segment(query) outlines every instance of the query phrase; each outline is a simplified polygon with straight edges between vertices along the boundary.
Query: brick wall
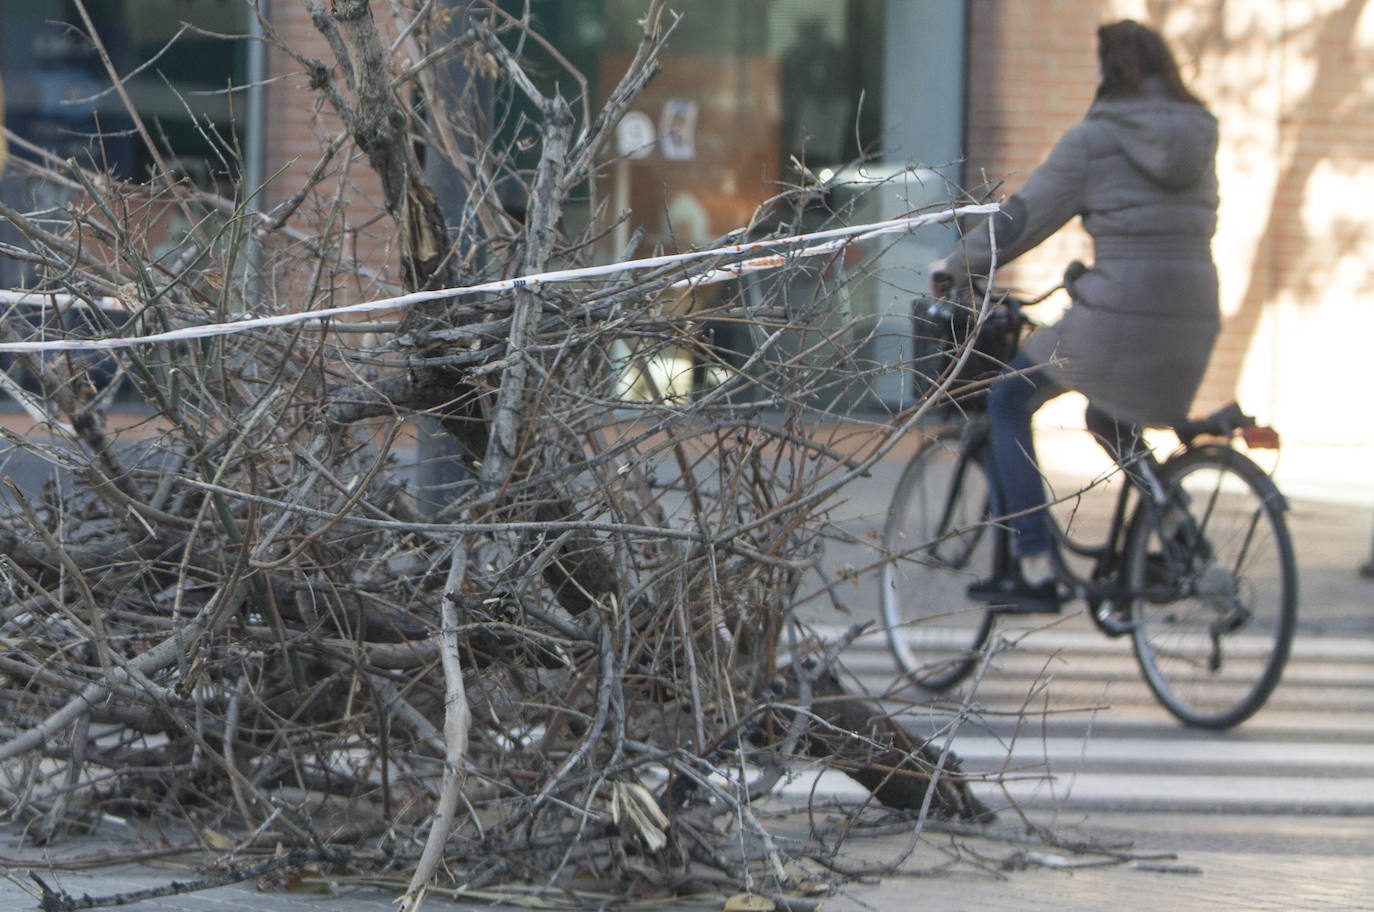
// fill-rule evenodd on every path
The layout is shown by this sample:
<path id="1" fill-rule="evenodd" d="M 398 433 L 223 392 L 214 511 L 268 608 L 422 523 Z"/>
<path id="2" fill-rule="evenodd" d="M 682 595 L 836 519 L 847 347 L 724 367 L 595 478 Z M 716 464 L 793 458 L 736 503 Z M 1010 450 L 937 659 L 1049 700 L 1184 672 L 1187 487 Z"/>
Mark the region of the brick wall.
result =
<path id="1" fill-rule="evenodd" d="M 970 65 L 967 144 L 970 180 L 979 173 L 1006 182 L 1001 192 L 1013 193 L 1066 127 L 1083 115 L 1096 83 L 1095 28 L 1102 22 L 1131 16 L 1158 28 L 1170 39 L 1188 80 L 1220 118 L 1223 139 L 1218 158 L 1223 203 L 1214 248 L 1221 274 L 1224 330 L 1195 410 L 1199 411 L 1238 397 L 1248 409 L 1278 423 L 1289 441 L 1325 452 L 1334 464 L 1367 462 L 1374 453 L 1374 409 L 1368 407 L 1367 340 L 1374 337 L 1374 272 L 1374 234 L 1367 202 L 1374 187 L 1374 102 L 1364 87 L 1374 69 L 1374 9 L 1356 0 L 1317 0 L 1313 2 L 1193 0 L 1165 3 L 1125 0 L 970 0 Z M 1090 250 L 1080 230 L 1071 227 L 1004 273 L 1006 281 L 1029 289 L 1051 285 L 1065 262 Z"/>
<path id="2" fill-rule="evenodd" d="M 1238 397 L 1248 409 L 1277 422 L 1288 438 L 1353 463 L 1374 461 L 1374 409 L 1368 406 L 1368 340 L 1373 338 L 1374 236 L 1367 200 L 1374 197 L 1374 102 L 1365 87 L 1374 68 L 1374 5 L 1358 0 L 1248 0 L 1244 4 L 1212 0 L 968 0 L 971 32 L 966 141 L 971 185 L 981 174 L 1004 195 L 1015 191 L 1064 130 L 1084 114 L 1096 84 L 1095 29 L 1102 22 L 1130 15 L 1161 29 L 1174 47 L 1187 78 L 1220 118 L 1223 138 L 1218 160 L 1222 189 L 1221 222 L 1214 247 L 1221 274 L 1225 328 L 1197 406 L 1199 411 Z M 269 89 L 269 171 L 288 163 L 268 192 L 269 203 L 289 197 L 318 158 L 321 139 L 341 129 L 333 115 L 318 110 L 299 65 L 281 53 L 271 55 L 272 72 L 290 75 Z M 344 180 L 338 166 L 300 217 L 324 225 L 343 186 L 346 243 L 388 276 L 395 276 L 390 220 L 376 218 L 380 193 L 366 162 L 353 161 Z M 1072 226 L 1003 273 L 1004 280 L 1030 290 L 1050 286 L 1070 259 L 1091 256 L 1086 236 Z M 329 59 L 328 49 L 312 26 L 302 3 L 273 3 L 274 24 L 283 39 L 307 56 Z M 357 298 L 370 292 L 367 277 L 338 276 L 339 295 Z"/>
<path id="3" fill-rule="evenodd" d="M 388 294 L 385 283 L 397 280 L 393 222 L 381 213 L 382 194 L 377 176 L 351 143 L 345 145 L 346 154 L 331 162 L 327 175 L 300 209 L 294 223 L 311 234 L 326 233 L 337 239 L 348 257 L 357 256 L 369 267 L 364 273 L 338 272 L 327 280 L 336 304 Z M 303 67 L 290 55 L 274 47 L 269 56 L 269 70 L 275 80 L 269 88 L 266 121 L 266 159 L 270 183 L 265 196 L 266 209 L 294 196 L 306 183 L 329 141 L 343 132 L 342 123 L 310 88 Z M 332 62 L 333 56 L 327 43 L 312 23 L 304 2 L 281 2 L 271 4 L 272 25 L 283 42 L 304 58 Z"/>
<path id="4" fill-rule="evenodd" d="M 1096 85 L 1095 31 L 1100 19 L 1094 2 L 1016 2 L 1012 0 L 971 0 L 969 7 L 970 38 L 967 125 L 968 181 L 976 187 L 985 177 L 988 184 L 1003 183 L 995 192 L 1001 197 L 1014 192 L 1067 128 L 1082 118 Z M 1090 251 L 1086 237 L 1074 225 L 1002 273 L 1006 283 L 1039 290 L 1056 283 L 1065 263 Z"/>

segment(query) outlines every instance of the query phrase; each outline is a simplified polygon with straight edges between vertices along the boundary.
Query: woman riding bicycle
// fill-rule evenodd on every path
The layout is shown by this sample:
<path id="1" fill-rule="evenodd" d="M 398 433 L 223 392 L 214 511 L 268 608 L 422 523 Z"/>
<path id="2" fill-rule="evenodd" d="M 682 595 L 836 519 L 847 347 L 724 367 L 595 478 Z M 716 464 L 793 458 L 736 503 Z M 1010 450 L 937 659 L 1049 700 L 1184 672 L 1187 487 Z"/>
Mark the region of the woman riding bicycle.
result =
<path id="1" fill-rule="evenodd" d="M 1006 611 L 1057 612 L 1060 597 L 1050 556 L 1051 538 L 1044 510 L 1046 496 L 1031 437 L 1031 415 L 1048 400 L 1071 389 L 1088 397 L 1087 427 L 1119 462 L 1140 452 L 1139 429 L 1144 426 L 1170 426 L 1186 418 L 1220 328 L 1217 276 L 1210 245 L 1217 221 L 1216 120 L 1187 88 L 1161 35 L 1129 19 L 1100 27 L 1097 34 L 1101 82 L 1085 118 L 1067 132 L 995 218 L 996 263 L 1003 264 L 1034 248 L 1076 215 L 1094 242 L 1094 266 L 1071 265 L 1064 281 L 1072 303 L 1058 322 L 1033 333 L 989 392 L 988 411 L 999 513 L 1010 517 L 1018 566 L 1011 574 L 975 582 L 968 590 L 970 598 Z M 987 222 L 968 232 L 951 255 L 930 265 L 931 290 L 936 296 L 964 293 L 987 275 L 995 261 Z"/>

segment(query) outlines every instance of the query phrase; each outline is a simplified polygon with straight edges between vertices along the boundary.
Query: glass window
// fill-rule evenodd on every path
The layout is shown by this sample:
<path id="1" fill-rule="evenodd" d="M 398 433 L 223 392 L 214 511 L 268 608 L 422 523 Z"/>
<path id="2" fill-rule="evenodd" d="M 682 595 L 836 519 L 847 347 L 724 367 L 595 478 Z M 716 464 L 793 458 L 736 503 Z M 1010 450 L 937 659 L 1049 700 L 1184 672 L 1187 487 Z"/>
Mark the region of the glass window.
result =
<path id="1" fill-rule="evenodd" d="M 246 43 L 218 36 L 244 33 L 245 6 L 235 0 L 86 0 L 85 5 L 105 53 L 167 164 L 203 186 L 221 183 L 237 166 L 223 146 L 235 141 L 231 112 L 245 113 L 246 105 L 232 103 L 227 89 L 245 83 Z M 5 96 L 5 124 L 20 137 L 59 156 L 125 179 L 142 180 L 150 174 L 152 153 L 134 133 L 132 116 L 112 86 L 109 72 L 74 3 L 69 0 L 26 0 L 6 3 L 0 11 L 0 70 Z M 40 214 L 62 206 L 72 191 L 61 185 L 24 176 L 10 168 L 1 188 L 7 204 Z M 36 287 L 39 277 L 30 263 L 0 256 L 0 288 Z M 0 241 L 19 247 L 25 242 L 12 225 L 0 223 Z M 92 371 L 97 384 L 109 378 L 108 369 Z M 51 319 L 51 313 L 35 310 L 32 319 Z M 70 313 L 64 320 L 82 319 Z"/>
<path id="2" fill-rule="evenodd" d="M 225 165 L 214 149 L 213 133 L 227 139 L 231 136 L 229 84 L 243 85 L 244 44 L 206 33 L 241 34 L 246 20 L 243 5 L 225 0 L 87 0 L 86 7 L 115 71 L 127 75 L 126 90 L 167 160 L 195 179 L 208 183 L 224 175 Z M 111 79 L 70 0 L 28 0 L 7 4 L 0 16 L 0 65 L 7 99 L 6 122 L 17 134 L 64 157 L 73 157 L 127 178 L 142 178 L 148 173 L 150 154 L 131 132 L 132 122 L 116 93 L 106 91 Z"/>
<path id="3" fill-rule="evenodd" d="M 794 163 L 803 163 L 814 171 L 843 164 L 876 150 L 881 125 L 884 3 L 877 0 L 698 0 L 688 5 L 661 58 L 662 70 L 637 101 L 629 128 L 622 130 L 622 151 L 632 156 L 625 172 L 616 176 L 617 208 L 631 208 L 653 241 L 671 238 L 682 246 L 700 243 L 747 223 L 757 204 L 799 175 Z M 637 20 L 644 10 L 639 0 L 605 0 L 608 25 L 595 79 L 601 101 L 627 65 L 640 32 Z"/>

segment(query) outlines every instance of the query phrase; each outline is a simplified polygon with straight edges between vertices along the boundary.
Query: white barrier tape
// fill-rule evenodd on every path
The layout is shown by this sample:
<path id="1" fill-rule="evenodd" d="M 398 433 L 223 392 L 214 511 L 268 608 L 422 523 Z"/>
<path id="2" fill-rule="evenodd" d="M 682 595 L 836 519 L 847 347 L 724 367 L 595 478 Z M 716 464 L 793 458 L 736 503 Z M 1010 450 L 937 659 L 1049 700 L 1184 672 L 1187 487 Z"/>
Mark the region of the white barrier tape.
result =
<path id="1" fill-rule="evenodd" d="M 669 287 L 675 288 L 692 287 L 732 279 L 748 273 L 781 267 L 787 262 L 787 256 L 783 254 L 772 254 L 750 259 L 677 281 Z M 793 254 L 793 258 L 803 258 L 836 252 L 856 243 L 878 236 L 905 232 L 913 229 L 890 223 L 872 223 L 868 225 L 855 226 L 861 233 L 805 248 Z M 992 211 L 997 211 L 997 206 L 985 207 L 970 207 L 938 213 L 936 221 L 951 219 L 974 208 L 988 208 Z M 815 238 L 814 234 L 797 236 L 799 238 Z"/>
<path id="2" fill-rule="evenodd" d="M 829 241 L 798 250 L 797 257 L 824 254 L 868 237 L 907 232 L 923 226 L 951 221 L 961 215 L 984 215 L 999 211 L 995 204 L 963 206 L 924 215 L 832 229 L 789 237 L 734 244 L 698 251 L 657 256 L 603 265 L 550 271 L 462 287 L 426 291 L 312 311 L 242 318 L 227 322 L 190 326 L 148 335 L 94 339 L 66 339 L 0 343 L 0 352 L 107 351 L 142 345 L 214 337 L 256 329 L 329 319 L 338 316 L 391 310 L 438 299 L 527 288 L 668 265 L 741 254 L 772 248 L 800 246 L 816 241 Z M 771 254 L 676 282 L 674 287 L 724 281 L 750 271 L 781 266 L 787 259 L 781 254 Z"/>
<path id="3" fill-rule="evenodd" d="M 86 299 L 67 293 L 26 290 L 8 290 L 0 289 L 0 304 L 13 305 L 33 305 L 40 309 L 59 308 L 83 309 L 93 306 L 104 311 L 122 313 L 127 312 L 125 305 L 117 299 L 105 296 Z"/>

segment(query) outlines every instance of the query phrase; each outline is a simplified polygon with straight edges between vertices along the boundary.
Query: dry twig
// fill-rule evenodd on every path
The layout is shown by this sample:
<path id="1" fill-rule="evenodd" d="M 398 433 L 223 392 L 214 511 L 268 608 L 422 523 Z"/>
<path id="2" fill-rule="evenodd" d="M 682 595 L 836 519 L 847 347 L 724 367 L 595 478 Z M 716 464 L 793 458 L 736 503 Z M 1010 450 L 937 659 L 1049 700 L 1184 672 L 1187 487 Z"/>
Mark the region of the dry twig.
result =
<path id="1" fill-rule="evenodd" d="M 743 883 L 763 875 L 782 891 L 792 863 L 751 808 L 750 769 L 823 759 L 870 785 L 879 803 L 966 818 L 979 816 L 946 752 L 930 749 L 823 675 L 774 683 L 814 643 L 781 639 L 820 559 L 834 497 L 885 454 L 916 419 L 861 430 L 819 419 L 810 404 L 871 383 L 884 368 L 852 356 L 853 327 L 827 316 L 845 284 L 816 281 L 803 261 L 748 292 L 683 291 L 675 282 L 730 261 L 721 261 L 438 303 L 368 327 L 258 331 L 90 356 L 35 356 L 4 382 L 45 425 L 15 448 L 59 483 L 16 493 L 1 514 L 0 786 L 13 814 L 47 820 L 47 831 L 106 813 L 155 815 L 234 835 L 235 853 L 261 842 L 308 853 L 345 842 L 408 872 L 407 909 L 445 877 L 472 889 L 497 881 L 555 888 L 587 873 L 628 887 L 648 868 L 679 877 L 708 865 Z M 513 275 L 592 261 L 607 225 L 570 232 L 569 196 L 598 177 L 607 138 L 654 72 L 671 23 L 663 0 L 650 0 L 634 59 L 600 111 L 578 123 L 569 102 L 537 82 L 490 24 L 475 16 L 460 37 L 430 32 L 433 17 L 400 15 L 405 34 L 388 38 L 365 0 L 310 5 L 336 59 L 327 64 L 291 50 L 346 131 L 327 140 L 303 185 L 273 188 L 282 205 L 258 216 L 237 203 L 264 188 L 193 188 L 165 169 L 138 186 L 36 154 L 25 167 L 69 189 L 63 224 L 0 207 L 24 237 L 39 285 L 78 296 L 119 295 L 130 311 L 120 326 L 96 314 L 88 332 L 133 334 L 220 320 L 230 311 L 291 312 L 357 287 L 449 288 L 461 276 Z M 487 122 L 474 97 L 447 85 L 437 64 L 450 56 L 536 108 L 516 142 L 540 150 L 533 173 L 451 131 Z M 456 480 L 443 490 L 418 490 L 398 436 L 429 421 L 452 439 Z M 469 184 L 470 215 L 449 226 L 414 152 L 417 134 L 427 134 Z M 343 204 L 354 150 L 380 175 L 385 198 L 370 222 Z M 108 422 L 101 379 L 113 366 L 146 419 Z M 755 222 L 787 233 L 814 192 L 803 187 L 772 200 Z M 373 230 L 393 239 L 391 266 L 357 260 L 347 242 Z M 690 358 L 711 382 L 690 393 L 655 373 L 670 358 Z M 714 344 L 709 325 L 746 327 L 758 344 L 742 358 Z M 743 833 L 764 847 L 758 865 L 732 860 L 725 846 Z M 444 93 L 441 115 L 419 125 L 410 93 Z M 529 201 L 521 221 L 499 203 L 495 174 Z M 168 241 L 160 217 L 174 207 L 195 229 Z M 3 320 L 5 339 L 24 339 L 36 330 L 15 311 Z M 256 273 L 245 272 L 241 246 L 253 237 Z M 792 286 L 812 288 L 804 305 L 787 297 Z"/>

